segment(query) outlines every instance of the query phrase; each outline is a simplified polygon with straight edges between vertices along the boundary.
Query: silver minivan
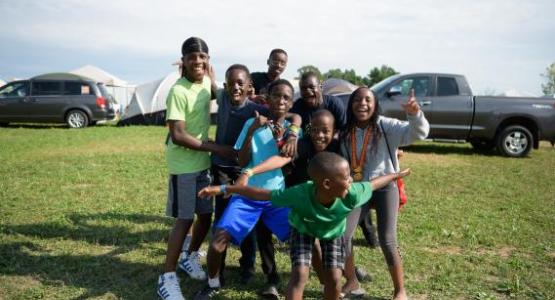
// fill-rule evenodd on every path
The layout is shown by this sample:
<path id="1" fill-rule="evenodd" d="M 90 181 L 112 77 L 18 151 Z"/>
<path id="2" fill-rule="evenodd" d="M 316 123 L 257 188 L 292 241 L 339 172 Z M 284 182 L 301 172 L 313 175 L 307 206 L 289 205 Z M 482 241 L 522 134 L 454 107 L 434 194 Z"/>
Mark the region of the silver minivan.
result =
<path id="1" fill-rule="evenodd" d="M 115 115 L 112 97 L 101 83 L 97 83 L 85 77 L 66 73 L 52 73 L 34 77 L 28 80 L 13 81 L 0 88 L 0 125 L 5 126 L 9 123 L 15 122 L 46 123 L 65 123 L 71 128 L 82 128 L 100 121 L 113 119 Z"/>

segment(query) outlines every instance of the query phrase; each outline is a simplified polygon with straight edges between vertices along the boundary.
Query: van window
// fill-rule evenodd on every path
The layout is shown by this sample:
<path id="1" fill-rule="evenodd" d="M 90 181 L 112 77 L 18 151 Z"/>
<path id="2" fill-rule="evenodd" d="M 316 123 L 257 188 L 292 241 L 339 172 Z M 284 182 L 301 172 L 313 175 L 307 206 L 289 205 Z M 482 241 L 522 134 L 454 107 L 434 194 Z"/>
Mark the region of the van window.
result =
<path id="1" fill-rule="evenodd" d="M 77 82 L 67 81 L 64 85 L 64 95 L 88 95 L 92 93 L 90 85 L 86 83 L 81 82 Z"/>
<path id="2" fill-rule="evenodd" d="M 438 83 L 437 92 L 437 96 L 446 96 L 459 95 L 459 90 L 455 78 L 449 77 L 438 77 L 437 81 Z"/>
<path id="3" fill-rule="evenodd" d="M 35 96 L 61 95 L 61 82 L 59 81 L 36 81 L 32 83 L 32 92 L 34 96 Z"/>
<path id="4" fill-rule="evenodd" d="M 8 84 L 4 86 L 0 89 L 0 98 L 17 97 L 25 97 L 29 95 L 29 82 L 25 81 L 26 82 L 17 82 Z"/>

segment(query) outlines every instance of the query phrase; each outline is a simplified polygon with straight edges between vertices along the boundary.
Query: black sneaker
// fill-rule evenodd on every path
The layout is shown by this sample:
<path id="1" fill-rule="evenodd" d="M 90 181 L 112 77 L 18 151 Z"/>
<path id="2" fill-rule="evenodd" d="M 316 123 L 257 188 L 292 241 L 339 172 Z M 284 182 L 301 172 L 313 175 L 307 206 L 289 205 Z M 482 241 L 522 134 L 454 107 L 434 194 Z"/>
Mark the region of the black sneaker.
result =
<path id="1" fill-rule="evenodd" d="M 220 288 L 213 288 L 207 285 L 204 288 L 196 293 L 193 298 L 195 300 L 200 300 L 211 299 L 219 293 Z"/>
<path id="2" fill-rule="evenodd" d="M 242 271 L 240 274 L 240 283 L 243 284 L 248 284 L 254 277 L 254 273 L 250 271 Z"/>
<path id="3" fill-rule="evenodd" d="M 264 288 L 260 293 L 264 300 L 265 299 L 278 300 L 279 298 L 279 293 L 276 286 L 272 284 L 271 284 Z"/>
<path id="4" fill-rule="evenodd" d="M 371 282 L 372 280 L 372 278 L 370 274 L 365 270 L 361 267 L 355 267 L 355 274 L 359 282 Z"/>

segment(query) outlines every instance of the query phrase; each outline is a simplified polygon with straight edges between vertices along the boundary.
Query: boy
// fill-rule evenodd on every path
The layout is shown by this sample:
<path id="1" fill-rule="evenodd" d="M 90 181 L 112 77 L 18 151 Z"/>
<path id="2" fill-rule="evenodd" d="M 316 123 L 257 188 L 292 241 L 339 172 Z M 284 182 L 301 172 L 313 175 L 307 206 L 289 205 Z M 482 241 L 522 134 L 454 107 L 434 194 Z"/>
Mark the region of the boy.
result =
<path id="1" fill-rule="evenodd" d="M 284 72 L 287 65 L 288 60 L 288 56 L 285 50 L 277 48 L 272 50 L 267 61 L 268 68 L 267 72 L 254 72 L 251 74 L 253 85 L 255 97 L 255 102 L 263 105 L 267 103 L 266 102 L 267 86 L 272 82 L 280 79 L 280 75 Z"/>
<path id="2" fill-rule="evenodd" d="M 309 164 L 308 171 L 311 181 L 283 190 L 275 190 L 271 191 L 250 186 L 211 186 L 203 189 L 199 192 L 199 196 L 204 197 L 225 193 L 234 193 L 243 195 L 253 200 L 264 201 L 270 200 L 273 205 L 292 207 L 288 218 L 291 226 L 290 244 L 290 254 L 292 269 L 286 299 L 302 299 L 304 287 L 308 279 L 312 248 L 315 237 L 319 239 L 322 250 L 325 281 L 324 294 L 324 299 L 339 299 L 340 291 L 340 281 L 344 264 L 344 248 L 342 236 L 345 230 L 347 216 L 351 210 L 362 205 L 369 200 L 373 190 L 383 187 L 393 180 L 411 174 L 408 169 L 401 172 L 377 177 L 369 182 L 357 182 L 353 183 L 348 162 L 340 156 L 334 153 L 324 151 L 316 154 Z M 298 201 L 305 198 L 307 201 Z"/>
<path id="3" fill-rule="evenodd" d="M 170 137 L 166 151 L 166 155 L 169 173 L 169 182 L 166 215 L 176 218 L 175 223 L 168 239 L 164 273 L 159 277 L 157 292 L 162 299 L 183 299 L 178 279 L 175 272 L 182 245 L 186 235 L 193 222 L 194 214 L 198 217 L 194 227 L 192 238 L 189 248 L 189 254 L 184 263 L 185 269 L 191 277 L 202 280 L 206 276 L 199 263 L 198 250 L 210 227 L 212 210 L 212 202 L 197 198 L 197 190 L 209 185 L 210 181 L 209 169 L 210 165 L 209 152 L 214 152 L 224 157 L 235 157 L 235 151 L 230 147 L 223 147 L 208 141 L 209 117 L 209 104 L 211 97 L 212 79 L 206 75 L 210 68 L 209 63 L 208 46 L 201 38 L 191 37 L 182 43 L 182 57 L 183 67 L 182 76 L 171 89 L 167 98 L 167 114 L 166 118 L 169 128 Z"/>
<path id="4" fill-rule="evenodd" d="M 275 208 L 269 203 L 264 204 L 241 197 L 232 197 L 220 220 L 215 226 L 215 232 L 208 253 L 207 261 L 208 267 L 208 286 L 197 293 L 194 299 L 210 299 L 216 294 L 221 286 L 219 275 L 221 268 L 221 256 L 231 241 L 235 244 L 240 244 L 260 219 L 283 241 L 287 236 L 289 231 L 287 216 L 290 211 L 286 208 Z M 238 160 L 240 166 L 251 166 L 256 165 L 268 158 L 279 153 L 278 145 L 287 137 L 284 129 L 289 125 L 285 118 L 292 104 L 293 87 L 287 80 L 278 80 L 269 85 L 270 120 L 260 115 L 247 121 L 235 145 L 235 149 L 239 150 Z M 252 177 L 251 184 L 261 188 L 282 189 L 284 185 L 284 179 L 280 169 L 269 172 Z M 266 297 L 278 298 L 276 285 L 279 279 L 274 263 L 269 273 L 268 282 L 269 286 L 266 290 L 272 293 L 264 293 Z M 271 257 L 275 261 L 270 235 Z M 290 135 L 297 134 L 290 131 Z"/>
<path id="5" fill-rule="evenodd" d="M 268 109 L 249 100 L 248 96 L 252 86 L 249 69 L 245 66 L 240 64 L 233 64 L 226 70 L 225 77 L 224 89 L 218 91 L 217 96 L 218 109 L 216 137 L 215 141 L 219 145 L 233 146 L 237 140 L 243 127 L 247 120 L 255 116 L 255 111 L 264 116 L 270 115 Z M 212 172 L 215 184 L 233 184 L 241 174 L 241 170 L 236 159 L 231 160 L 220 156 L 215 153 L 212 157 Z M 255 233 L 251 232 L 243 241 L 240 246 L 242 256 L 239 261 L 241 282 L 246 283 L 254 276 L 254 268 L 256 245 Z M 216 197 L 214 224 L 218 222 L 229 202 L 229 197 Z M 275 262 L 272 258 L 273 254 L 264 251 L 269 247 L 261 247 L 261 256 L 264 270 L 275 270 Z M 291 136 L 283 148 L 287 150 L 284 156 L 289 157 L 295 155 L 296 137 Z M 225 267 L 226 251 L 222 255 L 220 278 L 221 285 L 224 285 L 223 271 Z M 287 114 L 296 127 L 300 126 L 300 116 Z M 268 236 L 271 240 L 271 232 Z M 260 241 L 259 245 L 264 246 Z M 276 274 L 267 274 L 271 276 Z"/>

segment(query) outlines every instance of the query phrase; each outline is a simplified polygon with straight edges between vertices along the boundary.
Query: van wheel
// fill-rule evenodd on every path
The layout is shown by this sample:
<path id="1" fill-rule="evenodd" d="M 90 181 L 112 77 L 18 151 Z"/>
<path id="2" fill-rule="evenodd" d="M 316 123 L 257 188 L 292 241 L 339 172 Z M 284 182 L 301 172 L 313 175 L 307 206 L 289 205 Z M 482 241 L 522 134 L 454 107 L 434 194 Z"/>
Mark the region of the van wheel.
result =
<path id="1" fill-rule="evenodd" d="M 72 110 L 67 114 L 66 118 L 66 122 L 70 128 L 83 128 L 87 126 L 89 121 L 86 113 L 80 110 Z"/>
<path id="2" fill-rule="evenodd" d="M 505 128 L 497 135 L 496 142 L 497 148 L 500 153 L 505 156 L 512 157 L 523 157 L 527 155 L 531 149 L 533 145 L 533 138 L 532 134 L 526 127 L 519 125 L 513 125 Z"/>

